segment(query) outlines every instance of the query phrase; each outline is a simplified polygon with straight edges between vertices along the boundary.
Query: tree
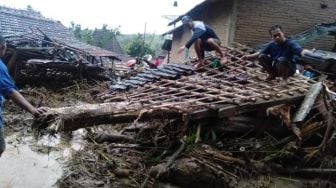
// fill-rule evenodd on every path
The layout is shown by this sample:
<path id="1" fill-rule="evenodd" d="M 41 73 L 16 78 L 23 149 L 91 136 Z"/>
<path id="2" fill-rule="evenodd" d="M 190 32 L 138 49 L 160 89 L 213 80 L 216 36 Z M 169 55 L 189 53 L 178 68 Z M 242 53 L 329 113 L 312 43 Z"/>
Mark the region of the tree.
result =
<path id="1" fill-rule="evenodd" d="M 126 45 L 126 49 L 125 49 L 127 54 L 134 57 L 137 56 L 142 56 L 146 54 L 149 54 L 154 55 L 154 50 L 150 48 L 150 45 L 144 42 L 143 37 L 143 35 L 139 34 L 138 35 L 136 38 Z"/>
<path id="2" fill-rule="evenodd" d="M 93 31 L 87 28 L 86 29 L 82 29 L 80 24 L 76 24 L 73 22 L 71 22 L 71 25 L 69 29 L 74 35 L 75 37 L 81 41 L 86 43 L 91 44 L 93 43 L 93 40 L 92 35 Z"/>
<path id="3" fill-rule="evenodd" d="M 146 43 L 142 34 L 122 35 L 120 31 L 120 26 L 115 28 L 109 29 L 107 24 L 104 24 L 101 29 L 98 29 L 94 31 L 90 29 L 86 28 L 87 29 L 82 29 L 81 25 L 71 22 L 69 29 L 74 35 L 78 39 L 83 42 L 105 48 L 113 42 L 112 38 L 115 37 L 117 38 L 125 52 L 129 55 L 134 56 L 142 56 L 148 54 L 155 55 L 155 51 L 152 49 L 159 49 L 163 42 L 162 37 L 154 34 L 146 34 Z M 97 31 L 100 34 L 93 34 Z"/>
<path id="4" fill-rule="evenodd" d="M 82 39 L 82 33 L 81 26 L 80 24 L 76 24 L 73 22 L 71 22 L 70 31 L 71 31 L 73 32 L 75 37 L 80 40 Z"/>
<path id="5" fill-rule="evenodd" d="M 102 28 L 102 29 L 98 30 L 100 31 L 100 35 L 98 39 L 96 39 L 95 44 L 96 42 L 97 46 L 104 48 L 107 48 L 108 44 L 109 43 L 113 41 L 113 37 L 120 36 L 121 34 L 120 30 L 120 26 L 116 27 L 118 28 L 108 29 L 108 24 L 104 24 Z"/>
<path id="6" fill-rule="evenodd" d="M 27 8 L 25 8 L 29 11 L 34 11 L 34 10 L 31 5 L 27 5 Z"/>
<path id="7" fill-rule="evenodd" d="M 93 35 L 93 31 L 87 28 L 81 31 L 81 41 L 89 44 L 93 44 L 93 38 L 92 33 Z"/>

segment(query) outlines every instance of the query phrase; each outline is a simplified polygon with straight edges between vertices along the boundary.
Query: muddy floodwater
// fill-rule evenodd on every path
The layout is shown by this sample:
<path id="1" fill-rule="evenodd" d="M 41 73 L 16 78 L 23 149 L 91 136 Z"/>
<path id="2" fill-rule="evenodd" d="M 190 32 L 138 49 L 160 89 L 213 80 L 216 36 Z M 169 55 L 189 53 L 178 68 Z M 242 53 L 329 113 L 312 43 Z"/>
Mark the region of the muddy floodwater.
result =
<path id="1" fill-rule="evenodd" d="M 56 182 L 61 177 L 63 172 L 62 167 L 62 163 L 70 157 L 72 151 L 79 150 L 84 143 L 82 139 L 82 131 L 78 130 L 69 135 L 58 135 L 56 137 L 45 137 L 39 140 L 34 139 L 32 136 L 19 136 L 17 133 L 6 137 L 7 148 L 0 159 L 0 169 L 1 173 L 0 178 L 0 188 L 24 188 L 28 187 L 35 188 L 40 188 L 57 187 Z"/>

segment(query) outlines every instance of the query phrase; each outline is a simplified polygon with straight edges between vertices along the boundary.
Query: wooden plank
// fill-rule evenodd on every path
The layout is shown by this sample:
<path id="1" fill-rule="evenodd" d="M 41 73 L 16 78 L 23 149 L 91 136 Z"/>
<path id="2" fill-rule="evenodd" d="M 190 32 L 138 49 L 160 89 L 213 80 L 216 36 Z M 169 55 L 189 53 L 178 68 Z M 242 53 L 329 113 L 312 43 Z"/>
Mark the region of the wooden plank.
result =
<path id="1" fill-rule="evenodd" d="M 314 104 L 317 97 L 320 93 L 322 88 L 322 82 L 319 82 L 311 86 L 304 99 L 300 107 L 296 112 L 293 119 L 293 122 L 302 122 L 306 116 L 307 116 L 311 109 Z"/>
<path id="2" fill-rule="evenodd" d="M 264 101 L 256 103 L 246 103 L 239 105 L 226 105 L 226 106 L 219 109 L 218 112 L 218 116 L 221 117 L 227 117 L 233 115 L 239 114 L 252 111 L 256 111 L 255 110 L 269 107 L 281 104 L 288 103 L 295 103 L 301 101 L 304 97 L 304 95 L 298 95 L 293 97 L 287 98 L 289 97 L 284 97 L 277 99 L 268 101 Z"/>

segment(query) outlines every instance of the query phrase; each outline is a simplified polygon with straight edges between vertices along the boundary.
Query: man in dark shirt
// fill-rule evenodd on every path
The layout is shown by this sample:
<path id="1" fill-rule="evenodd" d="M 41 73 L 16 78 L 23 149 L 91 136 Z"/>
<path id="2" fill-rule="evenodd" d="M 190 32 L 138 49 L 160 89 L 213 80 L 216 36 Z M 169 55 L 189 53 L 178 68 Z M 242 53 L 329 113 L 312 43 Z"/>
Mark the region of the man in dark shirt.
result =
<path id="1" fill-rule="evenodd" d="M 212 28 L 200 21 L 192 21 L 191 17 L 187 16 L 183 16 L 181 20 L 184 26 L 186 26 L 192 31 L 192 35 L 188 42 L 183 46 L 179 49 L 178 53 L 180 53 L 184 50 L 189 50 L 189 49 L 193 43 L 194 45 L 195 50 L 199 61 L 195 66 L 196 69 L 204 65 L 205 64 L 204 55 L 205 51 L 215 51 L 220 55 L 221 61 L 220 61 L 222 66 L 223 65 L 227 62 L 227 59 L 221 49 L 220 44 L 220 40 Z"/>
<path id="2" fill-rule="evenodd" d="M 255 53 L 250 55 L 246 55 L 241 58 L 243 60 L 250 60 L 258 58 L 260 63 L 269 75 L 267 80 L 274 80 L 277 76 L 282 77 L 282 81 L 281 86 L 286 86 L 288 77 L 292 76 L 296 71 L 296 64 L 294 56 L 301 56 L 305 54 L 311 54 L 311 52 L 302 48 L 300 45 L 290 39 L 286 38 L 281 26 L 279 25 L 275 25 L 270 28 L 269 33 L 273 40 L 263 49 Z"/>
<path id="3" fill-rule="evenodd" d="M 19 106 L 23 109 L 27 111 L 36 116 L 41 114 L 47 111 L 48 109 L 44 107 L 36 108 L 33 106 L 18 92 L 16 87 L 12 81 L 9 75 L 8 70 L 6 66 L 1 59 L 5 54 L 7 48 L 5 39 L 0 35 L 0 157 L 2 156 L 1 155 L 4 151 L 6 146 L 3 132 L 2 119 L 2 101 L 3 97 L 6 98 L 12 99 L 15 104 Z"/>

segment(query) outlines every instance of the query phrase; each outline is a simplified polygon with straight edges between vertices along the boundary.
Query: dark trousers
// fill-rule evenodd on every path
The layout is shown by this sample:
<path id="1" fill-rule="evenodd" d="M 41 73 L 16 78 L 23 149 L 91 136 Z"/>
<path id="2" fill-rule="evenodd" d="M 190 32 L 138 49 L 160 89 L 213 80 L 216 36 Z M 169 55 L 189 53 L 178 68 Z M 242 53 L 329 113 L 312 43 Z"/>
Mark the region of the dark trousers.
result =
<path id="1" fill-rule="evenodd" d="M 294 74 L 296 70 L 295 64 L 291 63 L 290 60 L 284 57 L 280 57 L 276 60 L 274 60 L 270 57 L 264 54 L 260 54 L 258 58 L 259 63 L 260 63 L 270 76 L 274 76 L 275 77 L 279 76 L 285 79 L 286 79 Z"/>
<path id="2" fill-rule="evenodd" d="M 5 151 L 6 147 L 4 133 L 3 132 L 3 128 L 0 128 L 0 157 L 1 155 L 1 154 Z"/>

